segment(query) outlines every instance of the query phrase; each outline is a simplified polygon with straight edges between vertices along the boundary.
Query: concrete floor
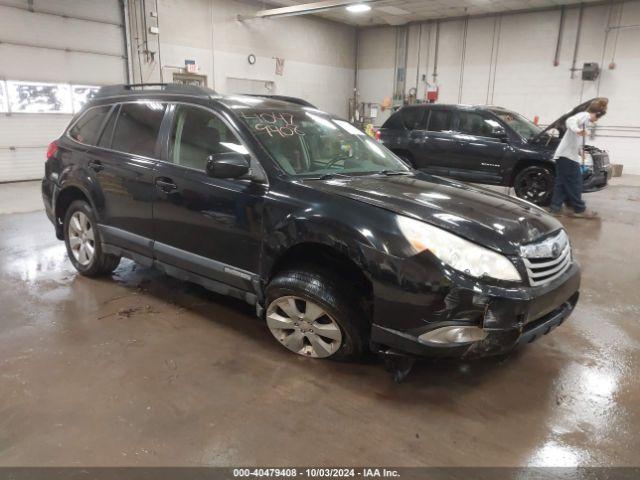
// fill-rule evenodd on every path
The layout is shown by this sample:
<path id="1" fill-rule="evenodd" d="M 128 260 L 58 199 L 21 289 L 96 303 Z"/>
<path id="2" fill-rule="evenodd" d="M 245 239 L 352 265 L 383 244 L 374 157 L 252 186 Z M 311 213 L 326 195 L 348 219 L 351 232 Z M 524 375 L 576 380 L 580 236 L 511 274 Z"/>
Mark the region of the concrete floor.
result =
<path id="1" fill-rule="evenodd" d="M 384 465 L 403 466 L 638 465 L 640 420 L 640 257 L 635 250 L 640 243 L 640 180 L 624 176 L 603 192 L 587 195 L 588 202 L 604 216 L 601 222 L 564 220 L 584 270 L 582 296 L 576 311 L 565 325 L 504 361 L 452 362 L 421 362 L 405 384 L 396 385 L 378 363 L 348 365 L 296 357 L 283 349 L 247 306 L 124 261 L 111 278 L 93 280 L 77 276 L 43 212 L 0 214 L 0 465 Z M 3 201 L 4 211 L 17 211 Z"/>

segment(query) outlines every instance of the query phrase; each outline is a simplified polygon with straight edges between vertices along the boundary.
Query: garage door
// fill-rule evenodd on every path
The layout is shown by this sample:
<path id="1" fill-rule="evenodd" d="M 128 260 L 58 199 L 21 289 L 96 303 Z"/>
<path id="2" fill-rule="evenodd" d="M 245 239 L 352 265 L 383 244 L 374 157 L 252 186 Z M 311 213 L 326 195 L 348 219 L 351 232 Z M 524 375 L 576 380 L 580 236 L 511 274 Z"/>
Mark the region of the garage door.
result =
<path id="1" fill-rule="evenodd" d="M 0 182 L 37 179 L 42 177 L 46 148 L 50 141 L 58 137 L 83 102 L 101 85 L 125 82 L 126 76 L 126 61 L 122 12 L 119 0 L 86 0 L 82 2 L 67 0 L 0 0 L 0 105 Z"/>

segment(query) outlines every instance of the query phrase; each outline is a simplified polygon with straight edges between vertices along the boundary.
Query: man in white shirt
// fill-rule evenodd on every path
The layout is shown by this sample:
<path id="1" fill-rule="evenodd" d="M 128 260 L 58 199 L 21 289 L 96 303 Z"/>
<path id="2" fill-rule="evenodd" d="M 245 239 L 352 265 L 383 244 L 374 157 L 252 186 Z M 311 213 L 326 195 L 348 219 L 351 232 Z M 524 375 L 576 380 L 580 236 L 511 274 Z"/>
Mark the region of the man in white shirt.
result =
<path id="1" fill-rule="evenodd" d="M 556 164 L 556 172 L 555 185 L 550 210 L 553 215 L 561 216 L 563 203 L 568 203 L 573 209 L 571 217 L 593 219 L 598 217 L 597 213 L 587 208 L 585 203 L 582 199 L 582 189 L 583 183 L 581 166 L 583 153 L 584 138 L 587 134 L 586 128 L 590 122 L 595 122 L 606 113 L 608 98 L 598 98 L 591 103 L 585 112 L 578 113 L 568 118 L 565 123 L 566 130 L 555 152 L 554 157 Z"/>

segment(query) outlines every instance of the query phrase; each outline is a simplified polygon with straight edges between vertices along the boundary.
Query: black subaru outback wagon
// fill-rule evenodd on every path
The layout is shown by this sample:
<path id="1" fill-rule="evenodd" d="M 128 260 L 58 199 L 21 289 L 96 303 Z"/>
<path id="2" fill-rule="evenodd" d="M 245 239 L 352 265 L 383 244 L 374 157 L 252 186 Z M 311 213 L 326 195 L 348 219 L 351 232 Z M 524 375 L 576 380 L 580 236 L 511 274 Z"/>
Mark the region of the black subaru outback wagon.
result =
<path id="1" fill-rule="evenodd" d="M 580 274 L 567 236 L 560 223 L 532 204 L 413 170 L 384 147 L 347 122 L 309 106 L 273 99 L 245 96 L 221 96 L 208 89 L 164 84 L 156 87 L 123 86 L 105 87 L 74 119 L 64 134 L 50 145 L 42 188 L 45 206 L 59 239 L 64 239 L 71 262 L 82 275 L 93 276 L 113 272 L 122 256 L 253 304 L 277 341 L 291 351 L 309 357 L 354 358 L 367 349 L 392 354 L 468 356 L 502 353 L 545 334 L 564 321 L 577 303 Z"/>
<path id="2" fill-rule="evenodd" d="M 500 107 L 455 105 L 418 105 L 404 107 L 390 117 L 379 130 L 378 137 L 382 143 L 412 166 L 426 172 L 471 182 L 513 187 L 517 196 L 540 205 L 546 205 L 550 202 L 554 184 L 555 173 L 554 152 L 566 128 L 565 123 L 568 117 L 586 109 L 593 99 L 579 105 L 553 122 L 544 129 L 536 125 L 519 114 Z M 607 152 L 590 145 L 585 145 L 585 168 L 583 174 L 583 192 L 590 192 L 605 188 L 612 172 Z M 551 135 L 556 130 L 559 136 Z"/>

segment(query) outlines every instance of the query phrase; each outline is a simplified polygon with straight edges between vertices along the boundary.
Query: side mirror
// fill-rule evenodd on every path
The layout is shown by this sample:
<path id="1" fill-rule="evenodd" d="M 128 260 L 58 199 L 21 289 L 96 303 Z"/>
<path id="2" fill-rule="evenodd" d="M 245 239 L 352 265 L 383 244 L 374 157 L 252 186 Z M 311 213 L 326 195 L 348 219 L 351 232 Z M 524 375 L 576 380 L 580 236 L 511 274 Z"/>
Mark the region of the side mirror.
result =
<path id="1" fill-rule="evenodd" d="M 505 142 L 508 140 L 508 136 L 506 130 L 502 127 L 495 127 L 492 132 L 492 136 L 503 142 Z"/>
<path id="2" fill-rule="evenodd" d="M 238 178 L 248 173 L 250 169 L 249 157 L 246 155 L 234 152 L 228 152 L 219 154 L 209 155 L 207 161 L 206 172 L 208 176 L 215 178 Z"/>

